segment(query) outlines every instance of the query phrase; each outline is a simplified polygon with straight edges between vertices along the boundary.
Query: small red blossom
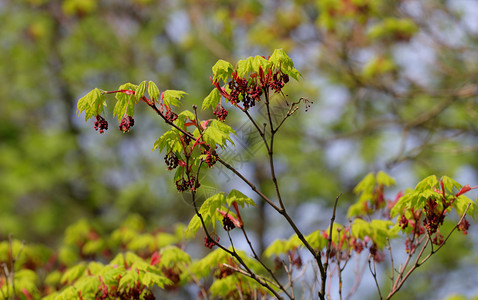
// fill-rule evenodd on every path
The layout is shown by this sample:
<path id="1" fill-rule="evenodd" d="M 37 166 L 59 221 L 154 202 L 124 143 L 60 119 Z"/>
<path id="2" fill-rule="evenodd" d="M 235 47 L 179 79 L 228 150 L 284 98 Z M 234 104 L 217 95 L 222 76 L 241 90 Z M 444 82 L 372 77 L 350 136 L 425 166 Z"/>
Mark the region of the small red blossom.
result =
<path id="1" fill-rule="evenodd" d="M 463 194 L 473 189 L 474 189 L 478 188 L 478 186 L 473 187 L 469 187 L 471 186 L 467 184 L 468 185 L 463 186 L 462 189 L 454 196 L 458 197 Z"/>
<path id="2" fill-rule="evenodd" d="M 152 256 L 150 261 L 150 265 L 154 266 L 158 264 L 160 261 L 160 256 L 158 252 L 159 251 L 155 251 Z"/>

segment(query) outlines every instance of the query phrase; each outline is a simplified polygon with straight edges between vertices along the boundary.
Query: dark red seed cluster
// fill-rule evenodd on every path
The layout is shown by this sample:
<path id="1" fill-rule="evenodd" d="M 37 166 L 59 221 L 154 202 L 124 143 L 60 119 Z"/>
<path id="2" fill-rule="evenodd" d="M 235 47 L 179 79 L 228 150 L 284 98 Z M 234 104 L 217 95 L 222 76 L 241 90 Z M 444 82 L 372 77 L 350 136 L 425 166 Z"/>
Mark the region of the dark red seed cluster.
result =
<path id="1" fill-rule="evenodd" d="M 182 135 L 184 136 L 181 136 L 181 138 L 186 146 L 190 144 L 192 140 L 190 136 L 186 135 Z"/>
<path id="2" fill-rule="evenodd" d="M 185 178 L 184 177 L 177 181 L 176 182 L 176 186 L 178 191 L 183 192 L 189 190 L 194 191 L 200 186 L 199 182 L 196 182 L 196 178 L 194 176 L 190 176 L 190 179 L 188 180 Z"/>
<path id="3" fill-rule="evenodd" d="M 366 247 L 366 243 L 358 240 L 356 238 L 352 237 L 350 241 L 351 246 L 356 253 L 359 254 L 363 251 L 364 247 Z"/>
<path id="4" fill-rule="evenodd" d="M 416 244 L 413 242 L 412 241 L 408 236 L 405 243 L 405 249 L 406 253 L 412 253 L 414 252 L 416 248 Z"/>
<path id="5" fill-rule="evenodd" d="M 408 225 L 408 220 L 405 216 L 405 215 L 402 214 L 402 215 L 399 221 L 399 226 L 403 229 L 405 229 Z"/>
<path id="6" fill-rule="evenodd" d="M 369 247 L 370 255 L 373 257 L 374 261 L 378 263 L 384 260 L 385 257 L 384 256 L 383 252 L 379 251 L 379 250 L 376 244 L 374 242 L 370 248 Z"/>
<path id="7" fill-rule="evenodd" d="M 233 73 L 233 78 L 228 84 L 229 88 L 231 91 L 229 100 L 234 103 L 242 102 L 245 110 L 249 109 L 249 108 L 254 106 L 256 101 L 260 101 L 260 98 L 262 94 L 262 88 L 254 81 L 249 82 L 244 78 L 238 78 L 237 73 Z"/>
<path id="8" fill-rule="evenodd" d="M 223 219 L 223 226 L 224 230 L 229 231 L 235 228 L 235 226 L 232 220 L 226 215 Z"/>
<path id="9" fill-rule="evenodd" d="M 301 257 L 298 253 L 297 251 L 290 251 L 289 254 L 290 260 L 293 265 L 300 269 L 302 267 L 303 263 Z"/>
<path id="10" fill-rule="evenodd" d="M 232 269 L 223 265 L 220 265 L 215 277 L 219 279 L 225 278 L 233 274 L 235 272 Z M 247 299 L 249 299 L 248 297 Z"/>
<path id="11" fill-rule="evenodd" d="M 213 239 L 209 237 L 205 237 L 204 239 L 205 245 L 207 248 L 212 249 L 215 245 L 215 244 Z M 216 242 L 219 242 L 219 237 L 216 237 Z"/>
<path id="12" fill-rule="evenodd" d="M 178 165 L 179 164 L 179 160 L 177 156 L 172 152 L 169 152 L 169 153 L 165 155 L 164 159 L 166 166 L 167 164 L 168 170 L 170 170 L 175 169 Z"/>
<path id="13" fill-rule="evenodd" d="M 220 121 L 224 122 L 228 114 L 228 112 L 227 110 L 223 108 L 221 104 L 218 104 L 218 105 L 214 111 L 213 113 L 218 119 Z"/>
<path id="14" fill-rule="evenodd" d="M 98 129 L 100 134 L 104 133 L 104 131 L 108 129 L 108 123 L 102 116 L 98 115 L 96 117 L 96 121 L 94 124 L 94 128 L 97 132 L 98 131 Z"/>
<path id="15" fill-rule="evenodd" d="M 441 234 L 440 232 L 437 232 L 433 238 L 432 241 L 433 244 L 438 245 L 438 246 L 443 244 L 444 240 L 444 238 Z"/>
<path id="16" fill-rule="evenodd" d="M 162 268 L 163 274 L 173 283 L 169 285 L 166 285 L 164 288 L 169 291 L 173 290 L 177 290 L 179 288 L 180 276 L 179 270 L 175 269 L 177 268 L 172 267 L 168 268 L 164 267 Z M 140 298 L 136 298 L 134 299 L 138 299 Z"/>
<path id="17" fill-rule="evenodd" d="M 435 233 L 436 232 L 437 232 L 439 226 L 442 225 L 445 217 L 444 210 L 445 212 L 446 207 L 442 210 L 438 208 L 438 205 L 434 199 L 430 198 L 427 202 L 425 206 L 426 217 L 423 221 L 423 224 L 430 235 Z"/>
<path id="18" fill-rule="evenodd" d="M 270 87 L 275 93 L 279 93 L 287 82 L 289 81 L 289 76 L 286 74 L 279 72 L 281 71 L 276 71 L 274 74 L 270 83 Z"/>
<path id="19" fill-rule="evenodd" d="M 217 161 L 218 160 L 218 156 L 215 150 L 207 150 L 206 153 L 206 158 L 205 163 L 206 161 L 207 167 L 212 168 L 214 165 Z"/>
<path id="20" fill-rule="evenodd" d="M 470 225 L 469 222 L 465 219 L 463 219 L 459 224 L 457 229 L 460 231 L 462 231 L 465 235 L 469 232 L 468 231 Z"/>
<path id="21" fill-rule="evenodd" d="M 129 116 L 125 117 L 123 117 L 119 126 L 119 129 L 124 133 L 129 132 L 130 128 L 134 126 L 134 121 L 133 117 Z"/>

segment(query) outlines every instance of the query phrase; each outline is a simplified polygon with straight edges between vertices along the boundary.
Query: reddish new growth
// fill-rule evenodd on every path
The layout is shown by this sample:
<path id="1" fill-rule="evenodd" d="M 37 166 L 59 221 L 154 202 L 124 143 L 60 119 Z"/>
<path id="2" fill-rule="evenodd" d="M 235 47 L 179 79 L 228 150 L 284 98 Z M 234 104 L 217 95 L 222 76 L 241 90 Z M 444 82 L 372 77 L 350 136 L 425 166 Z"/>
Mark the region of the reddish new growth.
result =
<path id="1" fill-rule="evenodd" d="M 102 116 L 98 115 L 96 117 L 96 121 L 94 124 L 94 128 L 97 132 L 98 131 L 98 129 L 100 134 L 104 133 L 104 131 L 108 129 L 108 123 Z"/>
<path id="2" fill-rule="evenodd" d="M 223 108 L 223 106 L 219 103 L 215 109 L 213 113 L 218 119 L 220 121 L 224 122 L 228 114 L 227 110 Z"/>
<path id="3" fill-rule="evenodd" d="M 178 117 L 178 115 L 168 108 L 165 114 L 165 118 L 170 122 L 174 122 Z"/>
<path id="4" fill-rule="evenodd" d="M 170 170 L 175 169 L 178 165 L 179 164 L 179 160 L 177 156 L 172 152 L 169 152 L 169 153 L 165 155 L 164 159 L 166 166 L 167 164 L 168 170 Z"/>
<path id="5" fill-rule="evenodd" d="M 130 116 L 124 116 L 121 120 L 121 122 L 119 126 L 119 129 L 124 133 L 129 132 L 130 128 L 134 126 L 134 119 Z"/>
<path id="6" fill-rule="evenodd" d="M 205 237 L 204 239 L 205 245 L 207 248 L 211 249 L 217 244 L 215 244 L 213 239 L 209 237 Z M 216 242 L 219 242 L 219 237 L 216 237 Z"/>

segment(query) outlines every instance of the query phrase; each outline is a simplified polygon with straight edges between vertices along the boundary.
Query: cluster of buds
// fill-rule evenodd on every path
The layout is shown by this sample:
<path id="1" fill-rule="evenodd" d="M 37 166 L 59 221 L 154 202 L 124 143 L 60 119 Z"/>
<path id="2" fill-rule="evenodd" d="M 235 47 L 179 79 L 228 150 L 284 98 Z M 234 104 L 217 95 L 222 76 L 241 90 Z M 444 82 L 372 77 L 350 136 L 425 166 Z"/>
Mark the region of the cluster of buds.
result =
<path id="1" fill-rule="evenodd" d="M 193 176 L 188 177 L 190 178 L 189 180 L 183 177 L 177 181 L 176 182 L 176 187 L 179 192 L 183 192 L 189 190 L 194 191 L 200 186 L 199 182 L 197 182 L 195 177 Z"/>
<path id="2" fill-rule="evenodd" d="M 450 205 L 444 202 L 444 206 L 443 209 L 439 209 L 438 204 L 434 199 L 431 198 L 427 200 L 425 207 L 425 217 L 423 221 L 423 224 L 430 235 L 437 232 L 439 226 L 443 224 L 444 221 L 446 208 Z"/>
<path id="3" fill-rule="evenodd" d="M 219 103 L 215 109 L 213 113 L 218 119 L 220 121 L 224 122 L 228 114 L 227 110 L 223 108 L 223 106 Z"/>
<path id="4" fill-rule="evenodd" d="M 230 215 L 225 215 L 223 218 L 223 226 L 224 230 L 229 231 L 235 228 L 236 227 L 234 223 L 229 216 Z"/>
<path id="5" fill-rule="evenodd" d="M 178 165 L 179 164 L 179 160 L 177 156 L 172 152 L 169 152 L 169 153 L 165 155 L 164 159 L 166 166 L 167 164 L 168 170 L 170 170 L 175 169 Z"/>
<path id="6" fill-rule="evenodd" d="M 129 132 L 130 128 L 134 126 L 134 119 L 130 116 L 124 116 L 121 120 L 119 127 L 120 130 L 124 133 Z"/>
<path id="7" fill-rule="evenodd" d="M 235 104 L 242 102 L 245 110 L 249 109 L 249 108 L 254 106 L 256 101 L 260 101 L 260 98 L 262 94 L 262 90 L 255 80 L 248 81 L 247 79 L 238 77 L 237 72 L 234 72 L 232 80 L 228 84 L 230 91 L 228 100 Z"/>
<path id="8" fill-rule="evenodd" d="M 275 93 L 280 93 L 285 84 L 289 81 L 289 76 L 286 74 L 279 72 L 281 71 L 276 71 L 272 77 L 270 84 L 271 89 L 274 90 Z"/>
<path id="9" fill-rule="evenodd" d="M 206 157 L 205 162 L 208 168 L 209 168 L 213 167 L 216 162 L 217 162 L 218 158 L 218 156 L 215 150 L 207 150 L 206 152 L 205 150 Z"/>
<path id="10" fill-rule="evenodd" d="M 96 120 L 94 124 L 94 128 L 97 132 L 98 130 L 100 134 L 104 133 L 104 131 L 108 129 L 108 123 L 102 116 L 98 115 L 96 116 Z"/>
<path id="11" fill-rule="evenodd" d="M 204 239 L 205 246 L 210 249 L 212 249 L 216 244 L 213 239 L 207 236 Z M 219 242 L 219 237 L 216 237 L 215 240 L 217 242 Z"/>

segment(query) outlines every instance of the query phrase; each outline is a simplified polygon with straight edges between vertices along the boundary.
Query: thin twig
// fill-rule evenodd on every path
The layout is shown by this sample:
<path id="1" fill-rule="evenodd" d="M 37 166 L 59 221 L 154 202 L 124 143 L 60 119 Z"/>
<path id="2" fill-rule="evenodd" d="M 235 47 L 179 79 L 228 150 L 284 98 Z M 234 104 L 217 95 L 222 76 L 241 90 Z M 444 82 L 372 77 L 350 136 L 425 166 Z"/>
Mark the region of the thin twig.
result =
<path id="1" fill-rule="evenodd" d="M 327 273 L 328 268 L 329 264 L 329 258 L 331 250 L 332 242 L 333 225 L 335 220 L 336 212 L 337 205 L 338 201 L 342 194 L 340 194 L 336 197 L 334 205 L 330 224 L 328 242 L 328 246 L 325 259 L 324 266 L 325 273 Z M 321 289 L 320 294 L 325 295 L 326 276 L 322 275 L 321 278 Z"/>
<path id="2" fill-rule="evenodd" d="M 413 266 L 409 269 L 407 273 L 403 276 L 405 270 L 405 266 L 401 271 L 398 278 L 393 287 L 393 288 L 388 295 L 386 299 L 390 299 L 395 293 L 397 293 L 404 283 L 413 272 L 430 258 L 434 254 L 442 248 L 451 235 L 458 227 L 465 217 L 468 210 L 471 204 L 469 203 L 463 213 L 458 222 L 449 233 L 444 240 L 442 244 L 432 251 L 424 258 L 420 261 L 421 256 L 423 255 L 424 251 L 428 244 L 431 240 L 431 236 L 428 236 L 424 245 L 421 249 L 417 257 Z"/>
<path id="3" fill-rule="evenodd" d="M 293 290 L 291 290 L 291 294 L 289 294 L 276 277 L 275 275 L 269 267 L 260 259 L 252 245 L 251 241 L 250 241 L 244 228 L 242 225 L 241 229 L 248 244 L 253 254 L 255 259 L 265 268 L 272 277 L 276 283 L 279 288 L 291 299 L 294 299 Z"/>
<path id="4" fill-rule="evenodd" d="M 376 275 L 375 261 L 373 259 L 370 255 L 368 261 L 369 269 L 374 279 L 377 289 L 379 296 L 380 299 L 383 299 L 382 296 L 380 288 Z M 371 262 L 373 260 L 373 269 L 372 271 Z"/>

